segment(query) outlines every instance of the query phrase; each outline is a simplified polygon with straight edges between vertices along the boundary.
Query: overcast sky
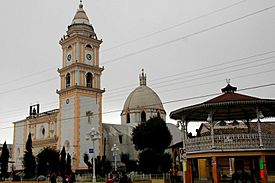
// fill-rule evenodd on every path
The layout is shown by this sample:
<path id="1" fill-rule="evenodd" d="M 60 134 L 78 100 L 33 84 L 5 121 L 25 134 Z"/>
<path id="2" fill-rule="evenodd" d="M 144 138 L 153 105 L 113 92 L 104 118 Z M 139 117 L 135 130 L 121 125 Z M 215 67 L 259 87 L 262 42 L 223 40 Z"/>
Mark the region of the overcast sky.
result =
<path id="1" fill-rule="evenodd" d="M 83 0 L 84 8 L 99 38 L 104 40 L 101 46 L 100 62 L 105 68 L 102 77 L 102 88 L 106 89 L 103 98 L 103 123 L 120 123 L 120 112 L 129 93 L 139 85 L 138 75 L 143 67 L 147 76 L 147 83 L 160 97 L 167 113 L 167 122 L 175 122 L 169 119 L 170 112 L 181 107 L 203 102 L 212 97 L 199 98 L 191 100 L 186 99 L 216 93 L 220 93 L 220 89 L 226 85 L 225 79 L 230 77 L 232 85 L 240 89 L 274 83 L 275 75 L 275 2 L 270 0 L 151 0 Z M 13 133 L 12 122 L 25 118 L 28 114 L 29 106 L 40 102 L 42 112 L 53 109 L 58 108 L 58 96 L 55 91 L 59 88 L 59 78 L 57 70 L 61 65 L 61 48 L 58 43 L 61 37 L 66 33 L 67 27 L 71 22 L 80 2 L 76 0 L 28 0 L 24 1 L 18 0 L 2 1 L 0 5 L 1 26 L 0 33 L 0 56 L 1 60 L 0 75 L 0 143 L 7 142 L 12 143 Z M 240 91 L 240 93 L 263 98 L 274 98 L 275 85 Z"/>

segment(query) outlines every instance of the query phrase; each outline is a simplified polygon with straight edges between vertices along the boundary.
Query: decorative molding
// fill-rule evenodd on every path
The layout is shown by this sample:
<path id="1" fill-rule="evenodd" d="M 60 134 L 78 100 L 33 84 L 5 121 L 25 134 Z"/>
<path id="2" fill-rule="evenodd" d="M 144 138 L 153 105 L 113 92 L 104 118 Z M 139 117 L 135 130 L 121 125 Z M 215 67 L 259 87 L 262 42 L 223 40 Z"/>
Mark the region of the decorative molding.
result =
<path id="1" fill-rule="evenodd" d="M 96 98 L 96 94 L 99 93 L 101 94 L 105 92 L 105 90 L 103 90 L 95 88 L 89 88 L 85 86 L 80 86 L 76 85 L 78 86 L 71 86 L 64 89 L 63 89 L 56 91 L 60 96 L 64 97 L 64 95 L 67 96 L 72 96 L 76 94 L 76 93 L 80 93 L 85 94 L 94 95 Z"/>
<path id="2" fill-rule="evenodd" d="M 33 140 L 32 144 L 34 148 L 38 147 L 43 146 L 55 145 L 56 147 L 58 139 L 55 135 L 55 137 L 45 139 Z"/>
<path id="3" fill-rule="evenodd" d="M 103 67 L 95 66 L 96 65 L 91 65 L 83 63 L 82 63 L 76 62 L 78 63 L 73 63 L 58 70 L 61 76 L 64 73 L 71 72 L 77 70 L 82 70 L 86 72 L 91 71 L 91 69 L 95 73 L 100 75 L 101 73 L 104 69 Z"/>

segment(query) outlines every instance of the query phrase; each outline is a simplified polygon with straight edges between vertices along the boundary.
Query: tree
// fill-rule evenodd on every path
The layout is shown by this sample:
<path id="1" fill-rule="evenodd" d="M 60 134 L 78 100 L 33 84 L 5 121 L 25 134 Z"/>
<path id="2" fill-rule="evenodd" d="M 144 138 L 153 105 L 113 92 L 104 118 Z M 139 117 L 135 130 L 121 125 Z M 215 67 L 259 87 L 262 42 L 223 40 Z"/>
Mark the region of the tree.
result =
<path id="1" fill-rule="evenodd" d="M 101 159 L 100 156 L 97 156 L 96 160 L 95 158 L 96 174 L 97 174 L 101 176 L 105 176 L 107 174 L 111 172 L 112 168 L 111 161 L 106 160 L 106 156 L 103 156 Z"/>
<path id="2" fill-rule="evenodd" d="M 52 173 L 56 173 L 57 175 L 59 168 L 59 152 L 54 149 L 47 147 L 46 146 L 37 156 L 37 161 L 38 167 L 37 172 L 38 170 L 38 175 L 45 175 Z"/>
<path id="3" fill-rule="evenodd" d="M 165 149 L 170 145 L 172 138 L 169 130 L 166 125 L 165 121 L 159 117 L 154 117 L 145 122 L 140 124 L 133 129 L 132 138 L 134 144 L 136 149 L 142 151 L 139 155 L 139 169 L 145 173 L 154 173 L 167 172 L 171 166 L 172 161 L 171 159 L 171 155 L 164 153 Z"/>
<path id="4" fill-rule="evenodd" d="M 171 155 L 169 153 L 165 153 L 161 155 L 160 158 L 160 170 L 163 172 L 167 172 L 169 171 L 173 161 L 172 160 Z"/>
<path id="5" fill-rule="evenodd" d="M 132 160 L 130 160 L 129 154 L 121 153 L 120 158 L 121 158 L 121 162 L 125 164 L 126 168 L 126 172 L 136 171 L 137 169 L 136 161 Z"/>
<path id="6" fill-rule="evenodd" d="M 164 172 L 168 172 L 172 164 L 172 162 L 171 155 L 167 153 L 161 153 L 151 149 L 147 149 L 143 151 L 142 151 L 139 156 L 139 165 L 141 170 L 145 173 L 155 173 Z"/>
<path id="7" fill-rule="evenodd" d="M 101 159 L 99 156 L 95 159 L 95 163 L 96 169 L 97 170 L 96 174 L 100 174 L 98 175 L 103 176 L 107 174 L 112 171 L 112 166 L 110 161 L 106 160 L 106 156 L 103 156 Z M 92 160 L 90 163 L 89 159 L 89 155 L 86 153 L 84 153 L 83 159 L 85 163 L 88 167 L 89 172 L 92 172 Z"/>
<path id="8" fill-rule="evenodd" d="M 158 173 L 159 171 L 159 156 L 157 152 L 155 150 L 151 149 L 145 149 L 147 150 L 143 150 L 139 155 L 139 166 L 140 170 L 144 173 Z"/>
<path id="9" fill-rule="evenodd" d="M 29 132 L 28 138 L 26 144 L 25 151 L 23 159 L 24 171 L 24 178 L 29 179 L 34 177 L 35 175 L 36 163 L 34 155 L 33 157 L 32 146 L 32 142 L 31 135 Z"/>
<path id="10" fill-rule="evenodd" d="M 67 153 L 66 167 L 66 172 L 67 174 L 71 174 L 72 173 L 71 164 L 71 157 L 69 153 Z"/>
<path id="11" fill-rule="evenodd" d="M 6 141 L 5 141 L 2 148 L 2 151 L 0 159 L 1 169 L 1 177 L 0 175 L 1 179 L 0 180 L 3 178 L 5 179 L 7 176 L 8 165 L 9 157 L 9 152 L 7 146 Z"/>
<path id="12" fill-rule="evenodd" d="M 63 182 L 66 182 L 65 177 L 66 162 L 66 153 L 64 145 L 63 147 L 60 154 L 59 170 L 59 171 L 61 178 L 62 176 Z"/>
<path id="13" fill-rule="evenodd" d="M 134 145 L 135 143 L 135 148 L 138 150 L 152 149 L 163 152 L 170 144 L 172 139 L 169 129 L 168 129 L 164 120 L 158 117 L 153 117 L 155 118 L 151 118 L 147 121 L 138 125 L 138 126 L 133 129 L 132 138 Z"/>

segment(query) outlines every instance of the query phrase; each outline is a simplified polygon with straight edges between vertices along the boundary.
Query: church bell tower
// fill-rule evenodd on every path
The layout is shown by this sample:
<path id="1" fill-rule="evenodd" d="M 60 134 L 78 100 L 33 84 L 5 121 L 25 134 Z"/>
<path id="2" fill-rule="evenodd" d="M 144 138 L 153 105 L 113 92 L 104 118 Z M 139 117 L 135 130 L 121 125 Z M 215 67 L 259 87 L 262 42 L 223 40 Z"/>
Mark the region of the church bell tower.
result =
<path id="1" fill-rule="evenodd" d="M 59 140 L 59 149 L 61 149 L 64 145 L 66 150 L 72 157 L 73 168 L 78 169 L 86 169 L 87 167 L 83 160 L 83 154 L 88 153 L 88 149 L 93 148 L 96 156 L 101 155 L 102 153 L 102 139 L 95 141 L 95 147 L 92 147 L 92 142 L 86 140 L 87 133 L 91 131 L 91 128 L 95 128 L 102 135 L 102 95 L 104 91 L 101 88 L 101 75 L 104 68 L 99 66 L 99 50 L 102 40 L 99 40 L 90 21 L 83 8 L 83 4 L 80 3 L 76 13 L 66 33 L 59 42 L 62 48 L 62 67 L 58 70 L 60 77 L 60 90 L 56 91 L 59 94 L 60 122 L 59 134 L 61 134 Z"/>

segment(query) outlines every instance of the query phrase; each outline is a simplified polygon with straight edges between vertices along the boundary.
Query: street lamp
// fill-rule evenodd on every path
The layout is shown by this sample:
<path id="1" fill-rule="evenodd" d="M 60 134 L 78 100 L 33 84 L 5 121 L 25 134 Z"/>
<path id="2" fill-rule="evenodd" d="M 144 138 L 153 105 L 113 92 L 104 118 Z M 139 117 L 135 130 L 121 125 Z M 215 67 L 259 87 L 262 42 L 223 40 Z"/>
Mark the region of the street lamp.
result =
<path id="1" fill-rule="evenodd" d="M 117 171 L 117 167 L 116 163 L 117 159 L 116 161 L 117 151 L 118 153 L 119 149 L 116 145 L 115 143 L 112 148 L 111 149 L 111 150 L 113 153 L 114 158 L 115 162 L 115 171 Z"/>
<path id="2" fill-rule="evenodd" d="M 86 141 L 87 140 L 91 140 L 93 145 L 93 169 L 92 182 L 94 183 L 96 182 L 95 169 L 95 147 L 94 143 L 95 141 L 100 139 L 100 135 L 98 131 L 95 130 L 95 128 L 92 128 L 90 132 L 87 133 Z"/>

